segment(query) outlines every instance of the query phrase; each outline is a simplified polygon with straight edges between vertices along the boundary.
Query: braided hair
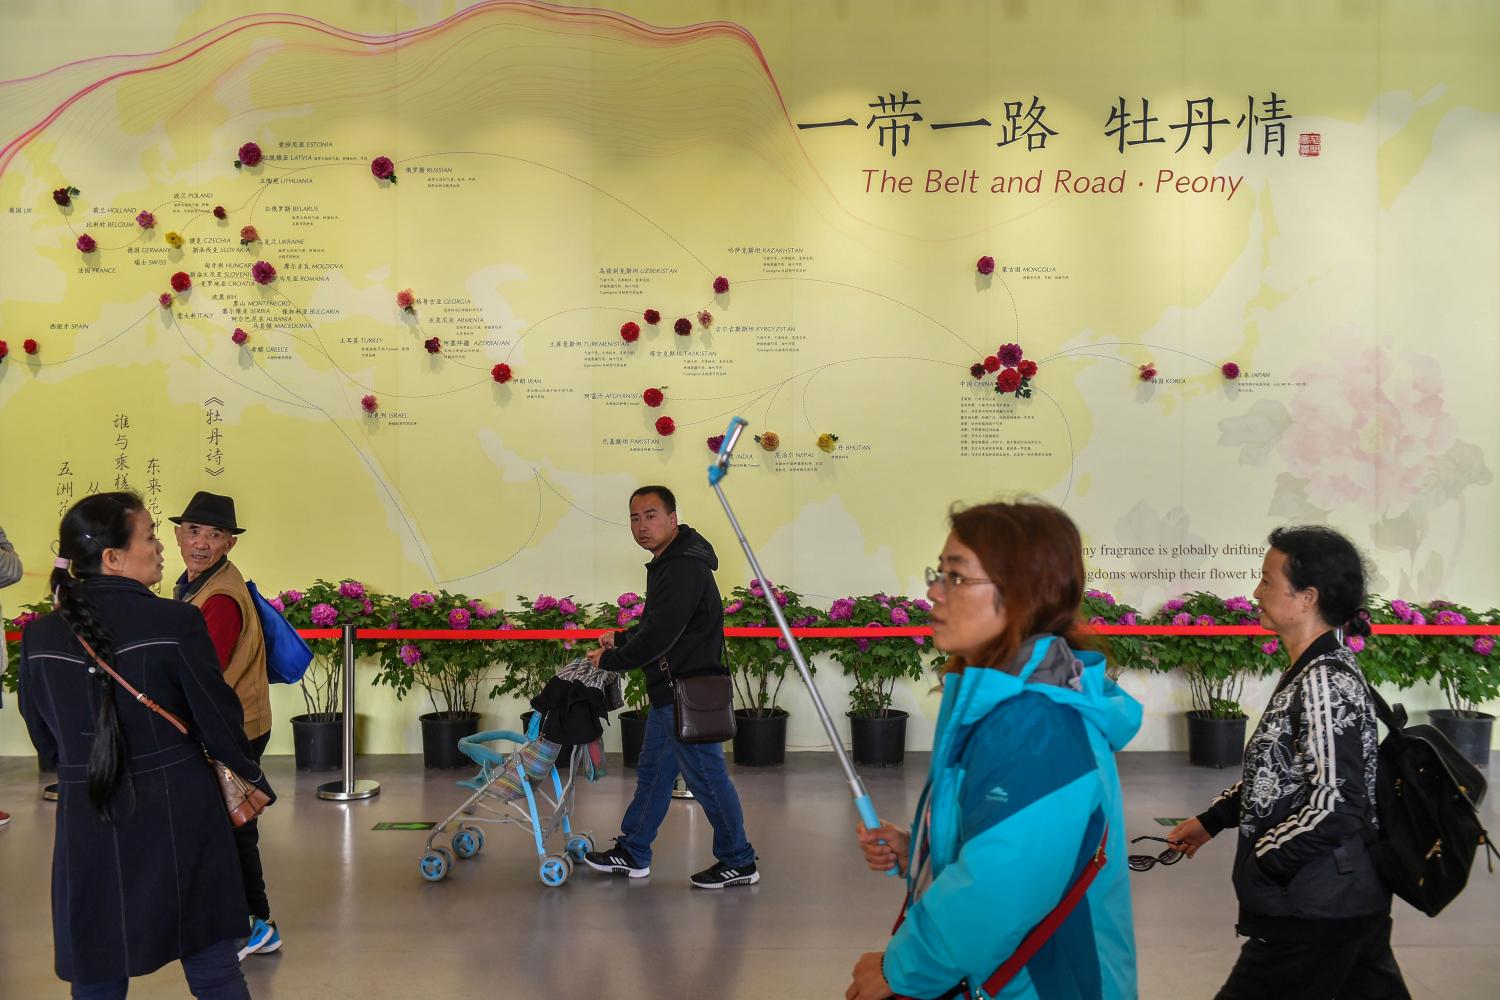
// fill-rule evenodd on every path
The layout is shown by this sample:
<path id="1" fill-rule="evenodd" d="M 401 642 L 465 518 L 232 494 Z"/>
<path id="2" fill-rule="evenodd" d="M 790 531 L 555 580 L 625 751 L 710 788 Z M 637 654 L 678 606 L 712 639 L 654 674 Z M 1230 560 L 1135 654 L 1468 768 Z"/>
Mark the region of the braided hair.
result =
<path id="1" fill-rule="evenodd" d="M 102 556 L 106 549 L 126 549 L 131 543 L 134 513 L 145 510 L 143 499 L 135 492 L 113 492 L 89 495 L 71 507 L 61 520 L 58 555 L 70 561 L 70 568 L 55 567 L 50 580 L 54 604 L 67 625 L 107 663 L 114 667 L 114 639 L 109 629 L 96 612 L 81 582 L 102 574 Z M 88 763 L 88 789 L 90 802 L 102 822 L 113 822 L 112 805 L 120 788 L 133 791 L 127 764 L 130 755 L 123 730 L 116 715 L 114 680 L 106 673 L 95 669 L 90 675 L 97 707 Z"/>

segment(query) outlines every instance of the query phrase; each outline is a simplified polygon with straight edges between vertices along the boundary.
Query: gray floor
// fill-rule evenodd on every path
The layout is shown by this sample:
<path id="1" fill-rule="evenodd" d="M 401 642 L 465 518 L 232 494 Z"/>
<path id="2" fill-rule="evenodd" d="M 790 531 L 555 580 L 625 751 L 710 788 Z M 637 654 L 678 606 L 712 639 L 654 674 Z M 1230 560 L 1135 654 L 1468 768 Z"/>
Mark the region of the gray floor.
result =
<path id="1" fill-rule="evenodd" d="M 462 800 L 450 773 L 425 772 L 416 757 L 361 758 L 362 772 L 385 783 L 377 799 L 346 806 L 319 801 L 313 790 L 327 776 L 295 775 L 289 758 L 269 758 L 268 768 L 283 798 L 263 822 L 262 847 L 273 906 L 287 943 L 278 955 L 248 958 L 245 966 L 254 996 L 290 998 L 529 996 L 840 998 L 857 955 L 881 947 L 900 901 L 898 884 L 864 870 L 851 836 L 855 818 L 841 774 L 827 754 L 803 753 L 774 769 L 733 769 L 765 878 L 757 887 L 713 893 L 688 889 L 686 876 L 710 862 L 711 829 L 696 805 L 676 802 L 661 834 L 650 879 L 626 882 L 580 870 L 560 889 L 542 887 L 533 848 L 515 829 L 491 827 L 484 851 L 441 884 L 424 883 L 416 869 L 424 834 L 371 831 L 376 821 L 439 820 Z M 1211 997 L 1236 955 L 1229 870 L 1232 844 L 1225 839 L 1191 862 L 1132 875 L 1143 998 Z M 53 807 L 40 801 L 33 761 L 0 758 L 0 805 L 14 816 L 0 837 L 0 997 L 21 998 L 67 995 L 53 974 L 48 889 Z M 1479 865 L 1468 892 L 1435 921 L 1397 902 L 1396 951 L 1417 1000 L 1475 1000 L 1500 996 L 1500 883 Z M 1230 775 L 1188 767 L 1180 754 L 1136 753 L 1121 756 L 1131 835 L 1160 832 L 1152 817 L 1182 815 L 1202 807 Z M 577 823 L 603 841 L 612 835 L 633 786 L 633 775 L 612 758 L 610 774 L 578 794 Z M 904 768 L 866 774 L 871 793 L 887 817 L 907 817 L 921 788 L 927 755 L 912 755 Z M 179 997 L 188 995 L 175 965 L 133 984 L 132 997 Z M 1493 796 L 1484 808 L 1490 828 L 1500 830 L 1500 811 Z"/>

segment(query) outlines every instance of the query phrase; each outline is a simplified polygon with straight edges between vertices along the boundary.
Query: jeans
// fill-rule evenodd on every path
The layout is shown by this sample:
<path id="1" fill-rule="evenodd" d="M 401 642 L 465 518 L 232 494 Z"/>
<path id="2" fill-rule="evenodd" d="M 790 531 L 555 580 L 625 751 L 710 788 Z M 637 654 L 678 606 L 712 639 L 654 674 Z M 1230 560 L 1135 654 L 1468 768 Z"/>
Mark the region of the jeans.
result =
<path id="1" fill-rule="evenodd" d="M 258 818 L 234 829 L 234 836 L 250 916 L 264 920 L 270 920 L 270 910 L 258 846 Z M 270 731 L 251 741 L 252 758 L 259 765 L 270 738 Z"/>
<path id="2" fill-rule="evenodd" d="M 1237 961 L 1215 1000 L 1259 1000 L 1270 997 L 1286 1000 L 1411 1000 L 1390 946 L 1391 921 L 1388 915 L 1352 920 L 1342 920 L 1325 934 L 1314 931 L 1286 941 L 1272 941 L 1255 937 L 1248 938 Z"/>
<path id="3" fill-rule="evenodd" d="M 636 791 L 623 819 L 620 841 L 640 866 L 649 866 L 652 855 L 651 845 L 671 803 L 671 794 L 677 775 L 681 773 L 696 802 L 702 806 L 714 830 L 713 850 L 716 860 L 732 867 L 745 867 L 757 858 L 746 837 L 739 797 L 728 775 L 722 744 L 687 744 L 676 741 L 675 709 L 671 705 L 650 708 L 638 766 Z"/>
<path id="4" fill-rule="evenodd" d="M 240 968 L 237 950 L 233 942 L 225 940 L 181 959 L 183 970 L 193 996 L 199 1000 L 252 1000 Z M 116 1000 L 127 996 L 129 980 L 123 978 L 113 981 L 89 984 L 72 983 L 71 996 L 77 1000 Z"/>

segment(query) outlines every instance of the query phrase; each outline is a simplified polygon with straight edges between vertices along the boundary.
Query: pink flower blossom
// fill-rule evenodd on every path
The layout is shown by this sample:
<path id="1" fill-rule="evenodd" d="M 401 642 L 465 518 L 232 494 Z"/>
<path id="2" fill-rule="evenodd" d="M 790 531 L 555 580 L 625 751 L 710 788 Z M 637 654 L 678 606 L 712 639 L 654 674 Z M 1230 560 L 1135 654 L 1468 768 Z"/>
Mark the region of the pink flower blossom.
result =
<path id="1" fill-rule="evenodd" d="M 784 638 L 778 638 L 775 640 L 777 648 L 784 651 L 789 650 L 789 645 Z"/>
<path id="2" fill-rule="evenodd" d="M 1462 614 L 1458 612 L 1447 610 L 1442 610 L 1437 612 L 1435 619 L 1436 625 L 1458 626 L 1468 624 L 1466 617 Z"/>
<path id="3" fill-rule="evenodd" d="M 828 615 L 830 621 L 838 621 L 850 619 L 855 606 L 854 600 L 850 598 L 841 598 L 834 601 L 831 606 Z"/>
<path id="4" fill-rule="evenodd" d="M 705 309 L 698 312 L 697 319 L 700 327 L 706 328 L 712 324 L 713 317 L 710 311 Z"/>
<path id="5" fill-rule="evenodd" d="M 450 628 L 462 630 L 470 628 L 471 616 L 471 612 L 465 608 L 453 608 L 448 615 L 448 623 Z"/>
<path id="6" fill-rule="evenodd" d="M 1000 346 L 997 352 L 997 356 L 1003 366 L 1013 368 L 1020 364 L 1024 357 L 1024 352 L 1019 344 L 1008 343 Z"/>
<path id="7" fill-rule="evenodd" d="M 619 595 L 616 603 L 622 608 L 632 606 L 641 602 L 640 596 L 634 592 L 626 592 Z"/>
<path id="8" fill-rule="evenodd" d="M 361 610 L 363 615 L 368 616 L 372 614 L 374 610 L 373 604 L 369 598 L 367 597 L 361 599 Z"/>
<path id="9" fill-rule="evenodd" d="M 350 598 L 364 597 L 366 591 L 362 584 L 356 581 L 349 580 L 341 583 L 338 590 L 341 597 Z"/>
<path id="10" fill-rule="evenodd" d="M 913 602 L 914 606 L 924 613 L 930 613 L 932 609 L 932 604 L 924 599 L 918 599 Z"/>
<path id="11" fill-rule="evenodd" d="M 415 645 L 409 644 L 403 644 L 399 650 L 399 656 L 402 661 L 409 666 L 413 666 L 422 660 L 422 653 Z"/>
<path id="12" fill-rule="evenodd" d="M 979 274 L 987 276 L 993 274 L 995 267 L 995 260 L 993 256 L 986 255 L 980 257 L 976 264 L 976 269 Z"/>
<path id="13" fill-rule="evenodd" d="M 1126 612 L 1121 616 L 1119 624 L 1130 626 L 1134 626 L 1138 624 L 1138 616 L 1136 612 Z"/>
<path id="14" fill-rule="evenodd" d="M 616 619 L 617 625 L 622 628 L 627 626 L 632 619 L 629 609 L 622 609 L 617 614 Z"/>
<path id="15" fill-rule="evenodd" d="M 558 608 L 560 603 L 558 599 L 549 595 L 541 594 L 533 603 L 533 611 L 542 612 Z"/>
<path id="16" fill-rule="evenodd" d="M 725 615 L 731 615 L 737 613 L 743 609 L 744 605 L 744 600 L 736 600 L 725 606 L 724 611 Z"/>
<path id="17" fill-rule="evenodd" d="M 274 281 L 277 273 L 275 267 L 268 262 L 263 260 L 255 262 L 252 266 L 252 278 L 257 284 L 267 285 Z"/>
<path id="18" fill-rule="evenodd" d="M 1408 621 L 1409 624 L 1420 626 L 1427 624 L 1427 620 L 1424 614 L 1418 611 L 1413 610 Z"/>
<path id="19" fill-rule="evenodd" d="M 914 643 L 919 646 L 925 645 L 926 640 L 926 636 L 913 636 L 912 638 Z"/>
<path id="20" fill-rule="evenodd" d="M 365 412 L 372 414 L 378 409 L 378 398 L 373 394 L 367 394 L 361 398 L 361 405 Z"/>
<path id="21" fill-rule="evenodd" d="M 904 626 L 910 624 L 910 618 L 906 610 L 900 607 L 890 609 L 889 616 L 891 623 L 898 626 Z"/>
<path id="22" fill-rule="evenodd" d="M 28 625 L 43 616 L 34 612 L 24 612 L 13 621 L 18 630 L 24 630 Z"/>
<path id="23" fill-rule="evenodd" d="M 1276 637 L 1271 639 L 1261 645 L 1261 651 L 1266 655 L 1273 655 L 1278 652 L 1279 646 L 1279 641 Z"/>
<path id="24" fill-rule="evenodd" d="M 326 603 L 318 603 L 311 609 L 310 618 L 313 625 L 321 627 L 329 627 L 335 624 L 338 620 L 339 615 L 337 609 Z"/>
<path id="25" fill-rule="evenodd" d="M 1096 626 L 1109 624 L 1103 616 L 1094 616 L 1088 619 L 1089 625 L 1094 625 Z"/>
<path id="26" fill-rule="evenodd" d="M 268 603 L 280 613 L 284 613 L 285 608 L 280 598 L 273 597 L 267 600 Z"/>
<path id="27" fill-rule="evenodd" d="M 1172 624 L 1178 626 L 1185 626 L 1193 624 L 1193 617 L 1185 611 L 1174 616 L 1172 620 Z"/>
<path id="28" fill-rule="evenodd" d="M 394 165 L 390 158 L 382 155 L 373 159 L 370 164 L 370 169 L 373 176 L 380 180 L 396 181 Z"/>
<path id="29" fill-rule="evenodd" d="M 258 144 L 252 141 L 244 144 L 238 149 L 238 157 L 234 166 L 254 167 L 262 161 L 262 151 Z"/>
<path id="30" fill-rule="evenodd" d="M 152 229 L 155 225 L 155 221 L 153 213 L 144 210 L 137 215 L 135 220 L 141 229 L 146 230 Z"/>
<path id="31" fill-rule="evenodd" d="M 1195 619 L 1194 624 L 1197 626 L 1211 626 L 1215 624 L 1214 619 L 1208 615 L 1200 615 Z"/>
<path id="32" fill-rule="evenodd" d="M 565 616 L 569 616 L 577 613 L 578 607 L 570 598 L 564 597 L 559 601 L 558 606 L 559 611 Z"/>
<path id="33" fill-rule="evenodd" d="M 1391 609 L 1394 615 L 1403 622 L 1410 622 L 1415 611 L 1410 604 L 1400 599 L 1391 602 Z"/>
<path id="34" fill-rule="evenodd" d="M 1175 612 L 1179 611 L 1184 607 L 1186 602 L 1180 599 L 1169 599 L 1163 606 L 1163 610 L 1169 612 Z"/>
<path id="35" fill-rule="evenodd" d="M 1103 601 L 1108 606 L 1114 606 L 1117 602 L 1115 597 L 1107 592 L 1096 590 L 1086 590 L 1085 596 Z"/>
<path id="36" fill-rule="evenodd" d="M 1228 380 L 1236 380 L 1240 375 L 1240 369 L 1237 363 L 1230 361 L 1221 365 L 1221 372 L 1224 378 Z"/>
<path id="37" fill-rule="evenodd" d="M 433 594 L 425 592 L 419 592 L 412 595 L 409 599 L 409 604 L 413 609 L 417 609 L 430 606 L 434 604 L 436 599 Z"/>
<path id="38" fill-rule="evenodd" d="M 1490 636 L 1479 636 L 1474 639 L 1473 650 L 1476 654 L 1487 656 L 1491 655 L 1495 646 L 1495 639 Z"/>
<path id="39" fill-rule="evenodd" d="M 1254 605 L 1249 599 L 1243 596 L 1236 596 L 1225 600 L 1225 606 L 1227 610 L 1235 612 L 1249 613 L 1254 611 Z"/>
<path id="40" fill-rule="evenodd" d="M 236 345 L 243 345 L 248 339 L 248 334 L 242 328 L 236 327 L 233 332 L 231 338 Z"/>
<path id="41" fill-rule="evenodd" d="M 1345 646 L 1352 652 L 1357 654 L 1363 651 L 1366 644 L 1363 637 L 1354 635 L 1350 635 L 1345 637 Z"/>
<path id="42" fill-rule="evenodd" d="M 285 604 L 289 606 L 297 603 L 301 601 L 303 597 L 302 593 L 294 589 L 289 589 L 280 595 Z"/>
<path id="43" fill-rule="evenodd" d="M 86 233 L 79 236 L 76 242 L 76 246 L 79 251 L 83 253 L 93 253 L 97 248 L 97 244 L 94 238 L 90 235 Z"/>
<path id="44" fill-rule="evenodd" d="M 713 285 L 714 292 L 721 295 L 729 291 L 730 283 L 727 277 L 721 275 L 715 278 Z"/>

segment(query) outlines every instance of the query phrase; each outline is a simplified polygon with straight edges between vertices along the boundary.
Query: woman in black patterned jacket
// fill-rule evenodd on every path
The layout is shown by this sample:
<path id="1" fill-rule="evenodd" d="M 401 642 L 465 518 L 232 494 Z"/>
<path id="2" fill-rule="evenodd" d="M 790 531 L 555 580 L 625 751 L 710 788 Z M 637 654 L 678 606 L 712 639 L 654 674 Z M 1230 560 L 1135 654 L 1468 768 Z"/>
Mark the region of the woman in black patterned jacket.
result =
<path id="1" fill-rule="evenodd" d="M 1369 635 L 1363 562 L 1355 547 L 1340 533 L 1324 527 L 1289 527 L 1273 531 L 1256 592 L 1262 624 L 1276 633 L 1290 660 L 1245 751 L 1242 780 L 1220 795 L 1206 811 L 1174 828 L 1168 839 L 1190 857 L 1222 829 L 1239 828 L 1233 880 L 1239 904 L 1237 931 L 1248 939 L 1218 999 L 1273 997 L 1285 1000 L 1410 998 L 1390 946 L 1392 894 L 1376 873 L 1367 849 L 1375 830 L 1375 787 L 1378 743 L 1374 708 L 1366 682 L 1342 635 Z"/>

